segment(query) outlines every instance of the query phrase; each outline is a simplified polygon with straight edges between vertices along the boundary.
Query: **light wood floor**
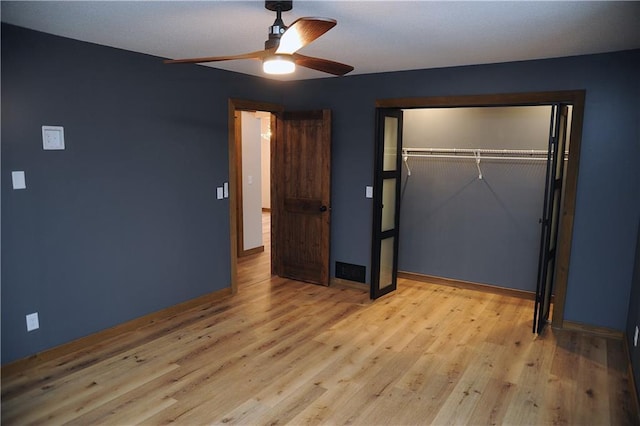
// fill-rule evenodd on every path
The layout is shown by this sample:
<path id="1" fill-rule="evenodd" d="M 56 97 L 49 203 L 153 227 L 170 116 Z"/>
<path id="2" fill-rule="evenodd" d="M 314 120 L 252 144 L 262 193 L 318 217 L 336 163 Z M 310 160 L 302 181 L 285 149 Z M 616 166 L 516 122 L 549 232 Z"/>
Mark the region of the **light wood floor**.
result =
<path id="1" fill-rule="evenodd" d="M 347 288 L 326 288 L 269 276 L 263 253 L 241 261 L 246 270 L 253 261 L 263 264 L 244 279 L 236 296 L 196 308 L 77 353 L 54 360 L 2 380 L 2 424 L 113 424 L 267 424 L 399 424 L 506 424 L 627 425 L 636 424 L 628 388 L 626 362 L 621 341 L 569 332 L 551 331 L 536 339 L 531 333 L 532 301 L 404 280 L 395 294 L 370 303 L 366 292 Z"/>

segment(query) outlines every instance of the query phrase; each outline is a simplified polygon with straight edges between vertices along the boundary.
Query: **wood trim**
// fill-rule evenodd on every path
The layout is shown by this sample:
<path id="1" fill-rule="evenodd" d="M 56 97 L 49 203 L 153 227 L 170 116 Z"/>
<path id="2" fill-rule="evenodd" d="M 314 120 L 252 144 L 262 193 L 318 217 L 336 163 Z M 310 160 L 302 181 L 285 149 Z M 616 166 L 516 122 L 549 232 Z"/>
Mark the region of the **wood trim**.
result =
<path id="1" fill-rule="evenodd" d="M 235 117 L 236 111 L 246 110 L 247 111 L 268 111 L 272 113 L 277 113 L 285 110 L 281 105 L 264 102 L 230 98 L 228 101 L 228 144 L 229 166 L 229 200 L 230 222 L 230 258 L 231 288 L 232 294 L 236 294 L 238 287 L 238 250 L 237 246 L 238 238 L 238 217 L 237 208 L 238 198 L 237 189 L 238 181 L 236 168 L 237 160 L 237 152 L 235 136 Z M 274 137 L 272 135 L 272 152 L 273 152 Z M 272 124 L 275 122 L 272 116 Z"/>
<path id="2" fill-rule="evenodd" d="M 573 106 L 568 161 L 565 180 L 565 188 L 562 200 L 562 208 L 558 234 L 554 291 L 554 300 L 552 318 L 552 327 L 563 328 L 564 312 L 566 297 L 575 211 L 578 175 L 586 90 L 568 90 L 561 91 L 514 93 L 450 96 L 380 99 L 375 101 L 375 107 L 380 108 L 419 108 L 460 107 L 506 106 L 543 105 L 555 103 L 566 103 Z"/>
<path id="3" fill-rule="evenodd" d="M 283 128 L 280 124 L 282 114 L 272 114 L 271 121 L 271 130 L 270 169 L 271 191 L 271 230 L 272 234 L 271 243 L 271 274 L 281 276 L 279 248 L 280 230 L 279 224 L 280 216 L 280 208 L 278 201 L 280 197 L 279 193 L 281 185 L 279 181 L 280 177 L 278 171 L 278 163 L 279 157 L 276 152 L 278 148 L 277 140 L 284 140 Z"/>
<path id="4" fill-rule="evenodd" d="M 278 139 L 282 137 L 280 128 L 278 126 L 278 118 L 276 114 L 271 114 L 271 145 L 269 151 L 270 158 L 269 159 L 269 168 L 270 174 L 269 178 L 271 186 L 271 198 L 270 196 L 271 207 L 271 275 L 278 275 L 279 254 L 278 249 L 278 208 L 273 209 L 274 204 L 273 200 L 278 200 L 278 186 L 276 182 L 279 178 L 280 170 L 276 170 L 275 164 L 277 159 L 276 152 Z"/>
<path id="5" fill-rule="evenodd" d="M 243 178 L 242 180 L 243 170 L 242 143 L 242 111 L 236 110 L 234 113 L 234 132 L 236 160 L 235 168 L 236 186 L 236 200 L 237 234 L 237 248 L 238 258 L 244 255 L 244 226 L 243 219 L 244 215 L 243 204 Z"/>
<path id="6" fill-rule="evenodd" d="M 410 272 L 398 271 L 398 278 L 402 278 L 414 281 L 424 282 L 433 284 L 442 285 L 465 289 L 490 293 L 530 300 L 535 300 L 535 292 L 508 288 L 486 284 L 471 282 L 448 278 L 414 273 Z"/>
<path id="7" fill-rule="evenodd" d="M 554 293 L 556 302 L 553 306 L 552 321 L 553 327 L 563 328 L 565 303 L 568 283 L 572 239 L 576 204 L 577 185 L 579 169 L 585 101 L 585 91 L 573 92 L 572 105 L 573 105 L 569 144 L 569 154 L 564 185 L 564 193 L 562 197 L 562 207 L 558 232 L 556 262 L 554 282 Z"/>
<path id="8" fill-rule="evenodd" d="M 273 113 L 278 113 L 284 111 L 284 106 L 277 104 L 268 102 L 248 100 L 235 98 L 231 98 L 230 101 L 237 110 L 252 111 L 267 111 Z"/>
<path id="9" fill-rule="evenodd" d="M 53 359 L 58 358 L 103 342 L 108 339 L 116 337 L 125 333 L 135 331 L 148 325 L 164 320 L 201 305 L 209 304 L 232 295 L 231 288 L 225 288 L 169 307 L 92 334 L 15 361 L 2 366 L 1 371 L 2 378 L 14 375 L 38 366 Z"/>
<path id="10" fill-rule="evenodd" d="M 572 90 L 568 91 L 533 92 L 523 93 L 507 93 L 497 94 L 423 97 L 382 99 L 376 100 L 375 105 L 378 108 L 418 108 L 463 107 L 502 106 L 517 106 L 547 104 L 559 102 L 573 103 L 580 96 L 584 97 L 584 90 Z"/>
<path id="11" fill-rule="evenodd" d="M 228 145 L 229 167 L 229 198 L 230 220 L 230 276 L 232 293 L 236 295 L 238 286 L 237 269 L 237 243 L 238 239 L 237 220 L 237 176 L 236 172 L 237 156 L 235 123 L 236 109 L 236 105 L 233 99 L 229 99 L 228 106 Z"/>
<path id="12" fill-rule="evenodd" d="M 570 331 L 574 331 L 596 335 L 601 337 L 619 340 L 624 338 L 624 334 L 621 331 L 605 327 L 595 326 L 573 321 L 567 321 L 563 321 L 563 325 L 562 329 Z"/>
<path id="13" fill-rule="evenodd" d="M 628 382 L 629 384 L 629 391 L 631 395 L 633 410 L 634 419 L 636 424 L 640 425 L 640 395 L 638 395 L 632 363 L 631 352 L 629 346 L 629 341 L 628 337 L 625 332 L 623 339 L 623 344 L 624 348 L 625 358 L 627 362 L 627 374 L 629 378 Z"/>
<path id="14" fill-rule="evenodd" d="M 263 206 L 262 211 L 263 212 L 271 212 L 271 208 L 264 208 Z"/>
<path id="15" fill-rule="evenodd" d="M 238 257 L 244 257 L 259 253 L 261 253 L 265 251 L 264 245 L 260 245 L 262 246 L 255 247 L 247 250 L 243 250 L 242 252 L 238 254 Z"/>

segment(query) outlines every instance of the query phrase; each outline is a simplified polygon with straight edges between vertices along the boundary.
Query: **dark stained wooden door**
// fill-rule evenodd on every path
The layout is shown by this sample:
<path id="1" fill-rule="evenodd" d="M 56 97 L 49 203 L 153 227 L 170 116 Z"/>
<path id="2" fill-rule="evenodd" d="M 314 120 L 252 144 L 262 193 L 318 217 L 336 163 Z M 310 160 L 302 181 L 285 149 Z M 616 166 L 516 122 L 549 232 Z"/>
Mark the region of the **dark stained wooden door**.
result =
<path id="1" fill-rule="evenodd" d="M 276 125 L 277 136 L 275 149 L 272 155 L 272 178 L 274 182 L 274 190 L 272 202 L 273 240 L 272 251 L 272 272 L 279 276 L 329 286 L 330 212 L 331 111 L 326 110 L 303 112 L 285 112 L 278 114 Z"/>

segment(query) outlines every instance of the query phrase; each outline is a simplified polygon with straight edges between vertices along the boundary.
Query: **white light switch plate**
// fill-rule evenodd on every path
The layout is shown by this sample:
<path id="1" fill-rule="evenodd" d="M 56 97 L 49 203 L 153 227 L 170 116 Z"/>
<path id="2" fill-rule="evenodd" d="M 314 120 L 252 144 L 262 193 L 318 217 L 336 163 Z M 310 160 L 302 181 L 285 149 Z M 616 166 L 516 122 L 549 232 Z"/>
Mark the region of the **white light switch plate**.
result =
<path id="1" fill-rule="evenodd" d="M 65 150 L 64 137 L 64 131 L 63 127 L 59 126 L 42 126 L 43 148 L 45 150 Z"/>
<path id="2" fill-rule="evenodd" d="M 224 182 L 223 186 L 224 190 L 223 192 L 224 194 L 224 198 L 228 198 L 229 196 L 229 186 L 228 182 Z"/>
<path id="3" fill-rule="evenodd" d="M 36 312 L 31 314 L 26 315 L 26 319 L 27 331 L 31 331 L 35 330 L 39 328 L 39 322 L 38 313 Z"/>
<path id="4" fill-rule="evenodd" d="M 373 187 L 371 186 L 366 186 L 365 194 L 366 198 L 373 198 Z"/>
<path id="5" fill-rule="evenodd" d="M 12 171 L 12 179 L 13 189 L 26 189 L 26 186 L 25 175 L 24 171 Z"/>
<path id="6" fill-rule="evenodd" d="M 224 198 L 224 191 L 223 187 L 217 187 L 217 199 L 219 200 Z"/>

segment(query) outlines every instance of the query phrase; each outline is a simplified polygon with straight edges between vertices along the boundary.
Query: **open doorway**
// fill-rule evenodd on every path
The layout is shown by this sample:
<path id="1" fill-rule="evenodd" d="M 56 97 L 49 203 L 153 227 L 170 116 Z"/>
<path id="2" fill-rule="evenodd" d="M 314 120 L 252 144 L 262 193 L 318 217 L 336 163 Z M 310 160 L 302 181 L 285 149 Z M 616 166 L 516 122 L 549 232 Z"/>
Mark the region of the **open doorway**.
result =
<path id="1" fill-rule="evenodd" d="M 272 113 L 268 111 L 259 111 L 237 110 L 235 114 L 235 131 L 237 159 L 236 164 L 236 181 L 237 235 L 238 279 L 240 284 L 247 284 L 268 279 L 271 274 L 271 180 L 270 172 L 271 156 L 271 125 Z"/>
<path id="2" fill-rule="evenodd" d="M 551 106 L 410 109 L 404 111 L 403 129 L 401 215 L 402 229 L 400 233 L 399 270 L 429 276 L 489 285 L 521 292 L 524 297 L 535 294 L 540 235 L 539 222 L 543 208 Z"/>
<path id="3" fill-rule="evenodd" d="M 237 136 L 241 134 L 242 111 L 262 111 L 270 116 L 270 131 L 266 132 L 264 139 L 270 133 L 270 197 L 271 211 L 270 256 L 265 256 L 265 260 L 270 260 L 271 269 L 265 268 L 265 278 L 275 275 L 286 278 L 323 285 L 329 285 L 330 212 L 331 130 L 331 110 L 288 111 L 276 104 L 230 99 L 228 114 L 230 240 L 231 290 L 234 295 L 238 290 L 239 272 L 243 272 L 239 264 L 246 250 L 244 237 L 240 241 L 240 234 L 245 234 L 242 210 L 244 206 L 242 199 L 243 183 L 249 184 L 249 177 L 245 180 L 242 171 L 242 148 Z M 256 186 L 257 173 L 252 172 L 252 185 Z"/>
<path id="4" fill-rule="evenodd" d="M 258 249 L 253 253 L 246 253 L 254 257 L 238 255 L 246 252 L 244 245 L 243 183 L 242 140 L 242 112 L 252 113 L 255 117 L 255 111 L 260 111 L 259 119 L 255 119 L 253 124 L 257 127 L 255 138 L 260 149 L 259 164 L 258 169 L 262 169 L 262 147 L 269 136 L 269 164 L 273 161 L 273 144 L 275 140 L 271 131 L 275 122 L 275 114 L 284 111 L 282 106 L 269 103 L 236 99 L 229 99 L 228 124 L 229 173 L 230 231 L 230 240 L 231 288 L 233 294 L 237 293 L 239 281 L 246 282 L 262 278 L 248 274 L 261 274 L 270 277 L 272 270 L 271 257 L 272 237 L 272 228 L 270 223 L 262 225 L 262 185 L 257 186 L 254 179 L 258 177 L 262 181 L 262 170 L 258 173 L 251 171 L 252 181 L 251 188 L 259 188 L 258 216 L 260 223 L 256 226 L 262 249 Z M 269 131 L 262 132 L 262 117 L 270 116 Z M 252 268 L 252 262 L 261 263 L 263 267 Z M 272 187 L 273 179 L 269 175 L 269 187 Z M 269 203 L 271 198 L 272 188 L 269 192 Z M 250 185 L 248 176 L 245 184 Z M 255 217 L 255 200 L 254 202 L 254 219 Z M 256 239 L 255 230 L 252 235 Z M 268 226 L 268 230 L 263 229 Z"/>
<path id="5" fill-rule="evenodd" d="M 553 288 L 555 292 L 555 302 L 553 306 L 553 326 L 562 327 L 568 272 L 575 200 L 584 102 L 584 91 L 572 91 L 570 92 L 549 92 L 521 94 L 466 96 L 381 100 L 376 103 L 378 114 L 378 135 L 377 146 L 376 181 L 379 186 L 378 178 L 387 179 L 394 178 L 396 183 L 392 192 L 399 208 L 402 191 L 400 174 L 402 158 L 402 131 L 392 138 L 400 143 L 391 144 L 395 148 L 393 153 L 386 149 L 391 132 L 387 130 L 385 125 L 392 113 L 400 114 L 398 122 L 402 124 L 401 110 L 411 108 L 455 108 L 529 106 L 551 105 L 557 111 L 564 109 L 563 105 L 573 107 L 573 119 L 570 124 L 570 146 L 563 185 L 552 190 L 549 194 L 563 192 L 563 196 L 553 199 L 551 212 L 556 219 L 542 225 L 557 232 L 557 244 L 552 244 L 553 266 L 549 276 L 553 277 Z M 381 246 L 385 235 L 379 231 L 380 224 L 374 220 L 372 262 L 372 289 L 385 286 L 394 289 L 398 268 L 398 258 L 397 247 L 386 256 L 387 260 L 383 261 L 380 250 L 376 251 L 376 247 Z M 383 191 L 374 192 L 374 219 L 380 215 L 375 212 L 391 204 L 384 196 Z M 559 137 L 556 126 L 559 121 L 552 118 L 550 139 Z M 393 158 L 394 165 L 387 167 L 384 158 Z M 377 277 L 388 276 L 389 282 L 378 282 Z M 375 273 L 383 270 L 393 271 L 393 274 Z M 481 170 L 478 166 L 475 180 L 481 176 Z M 553 148 L 550 148 L 548 160 L 552 159 Z M 472 153 L 472 160 L 476 160 L 478 153 Z M 555 154 L 559 155 L 561 151 L 555 150 Z M 566 163 L 561 159 L 559 164 Z"/>
<path id="6" fill-rule="evenodd" d="M 550 141 L 560 140 L 564 155 L 566 137 L 557 138 L 549 130 L 555 124 L 556 108 L 550 104 L 529 106 L 512 106 L 409 109 L 403 111 L 403 164 L 401 202 L 401 228 L 399 239 L 398 269 L 401 276 L 432 282 L 444 282 L 455 286 L 512 295 L 535 301 L 540 281 L 550 279 L 546 269 L 553 269 L 553 264 L 541 270 L 541 254 L 552 250 L 556 239 L 549 236 L 549 248 L 541 250 L 541 231 L 553 231 L 555 227 L 542 225 L 554 221 L 547 212 L 547 200 L 553 191 L 547 191 L 547 175 L 550 156 Z M 563 172 L 567 160 L 563 154 L 558 166 Z M 559 173 L 557 186 L 561 190 L 563 173 Z M 551 305 L 552 282 L 546 295 Z M 566 117 L 570 122 L 570 107 Z"/>
<path id="7" fill-rule="evenodd" d="M 236 150 L 238 154 L 236 170 L 237 179 L 238 239 L 238 257 L 245 257 L 265 251 L 266 246 L 263 235 L 263 222 L 270 222 L 270 213 L 271 209 L 270 198 L 270 171 L 271 113 L 264 111 L 236 111 Z"/>

